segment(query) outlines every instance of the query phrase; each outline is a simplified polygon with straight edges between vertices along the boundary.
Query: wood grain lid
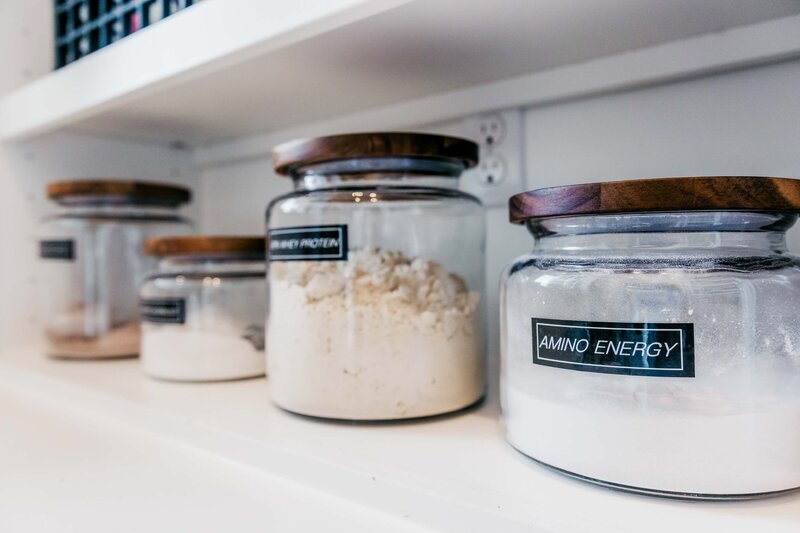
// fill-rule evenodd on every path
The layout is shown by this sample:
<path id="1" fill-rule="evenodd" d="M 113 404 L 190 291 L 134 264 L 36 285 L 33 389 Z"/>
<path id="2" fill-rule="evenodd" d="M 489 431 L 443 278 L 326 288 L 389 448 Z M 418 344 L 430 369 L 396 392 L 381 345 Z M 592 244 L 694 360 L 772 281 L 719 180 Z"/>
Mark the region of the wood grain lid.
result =
<path id="1" fill-rule="evenodd" d="M 150 182 L 92 179 L 90 180 L 75 180 L 54 182 L 47 185 L 47 197 L 61 203 L 68 204 L 73 203 L 77 204 L 102 202 L 117 203 L 136 203 L 146 205 L 178 206 L 187 203 L 191 200 L 191 190 L 179 186 Z"/>
<path id="2" fill-rule="evenodd" d="M 568 215 L 682 211 L 748 211 L 800 213 L 800 180 L 791 178 L 740 176 L 704 176 L 700 177 L 681 177 L 602 182 L 539 189 L 514 195 L 509 200 L 509 216 L 512 223 L 521 223 L 529 219 Z"/>
<path id="3" fill-rule="evenodd" d="M 399 158 L 432 159 L 448 161 L 462 165 L 464 169 L 477 165 L 479 149 L 476 143 L 462 138 L 440 135 L 404 132 L 374 132 L 336 135 L 296 140 L 279 145 L 273 149 L 273 165 L 276 172 L 285 175 L 290 175 L 296 170 L 303 167 L 316 164 L 356 158 Z"/>
<path id="4" fill-rule="evenodd" d="M 151 238 L 144 240 L 143 250 L 146 255 L 163 256 L 188 255 L 256 255 L 265 256 L 266 250 L 266 237 L 262 236 L 178 236 Z"/>

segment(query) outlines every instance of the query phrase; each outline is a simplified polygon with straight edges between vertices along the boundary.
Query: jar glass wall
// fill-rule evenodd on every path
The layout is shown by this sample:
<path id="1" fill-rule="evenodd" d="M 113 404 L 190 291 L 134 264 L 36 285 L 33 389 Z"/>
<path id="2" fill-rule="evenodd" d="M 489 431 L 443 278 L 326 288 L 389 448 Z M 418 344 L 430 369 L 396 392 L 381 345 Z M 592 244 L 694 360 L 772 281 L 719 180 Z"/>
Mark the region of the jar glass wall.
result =
<path id="1" fill-rule="evenodd" d="M 61 358 L 108 358 L 136 356 L 139 352 L 139 330 L 138 285 L 155 265 L 155 261 L 141 253 L 142 242 L 147 237 L 169 233 L 189 232 L 193 226 L 188 220 L 178 215 L 177 206 L 189 200 L 188 190 L 167 186 L 157 186 L 137 194 L 131 182 L 68 182 L 82 186 L 87 190 L 76 190 L 67 195 L 50 194 L 61 206 L 58 213 L 45 219 L 40 226 L 40 274 L 43 281 L 42 310 L 48 355 Z M 102 190 L 107 183 L 112 183 L 111 189 Z"/>
<path id="2" fill-rule="evenodd" d="M 543 463 L 576 476 L 622 488 L 682 497 L 739 498 L 800 487 L 800 367 L 800 261 L 786 252 L 785 231 L 797 220 L 794 213 L 709 211 L 585 214 L 528 219 L 527 226 L 537 241 L 532 253 L 516 260 L 505 272 L 501 293 L 502 401 L 507 437 L 516 448 Z"/>
<path id="3" fill-rule="evenodd" d="M 148 240 L 148 251 L 162 257 L 157 270 L 142 285 L 140 293 L 143 319 L 141 358 L 144 372 L 154 378 L 182 381 L 218 381 L 263 376 L 265 372 L 264 339 L 264 324 L 267 312 L 264 247 L 264 238 L 188 237 Z M 219 244 L 236 240 L 239 248 L 236 252 L 230 246 L 223 252 Z M 188 245 L 178 253 L 167 248 L 177 242 Z"/>
<path id="4" fill-rule="evenodd" d="M 267 346 L 272 399 L 287 410 L 313 416 L 357 420 L 379 420 L 413 418 L 455 411 L 477 402 L 484 393 L 484 349 L 481 312 L 482 302 L 484 237 L 484 210 L 476 198 L 456 190 L 457 176 L 468 165 L 456 158 L 424 159 L 390 157 L 388 148 L 382 157 L 354 158 L 298 165 L 290 171 L 296 191 L 274 201 L 267 210 L 270 241 L 270 313 Z"/>

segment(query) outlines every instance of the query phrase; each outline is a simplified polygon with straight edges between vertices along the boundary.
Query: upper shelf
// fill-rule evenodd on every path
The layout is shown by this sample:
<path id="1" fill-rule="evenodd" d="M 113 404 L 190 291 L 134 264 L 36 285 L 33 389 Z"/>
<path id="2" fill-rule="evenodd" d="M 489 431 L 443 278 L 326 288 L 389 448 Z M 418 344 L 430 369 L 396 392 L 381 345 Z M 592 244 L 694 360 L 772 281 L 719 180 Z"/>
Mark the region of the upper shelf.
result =
<path id="1" fill-rule="evenodd" d="M 550 100 L 594 89 L 607 90 L 616 80 L 630 85 L 796 55 L 800 49 L 800 4 L 793 0 L 740 3 L 732 10 L 729 0 L 608 0 L 588 3 L 583 0 L 496 0 L 492 2 L 455 0 L 317 0 L 301 5 L 281 0 L 207 0 L 62 69 L 49 74 L 0 99 L 0 140 L 23 139 L 67 127 L 125 138 L 198 144 L 310 123 L 438 95 L 453 95 L 449 100 L 473 111 L 490 104 L 516 105 L 538 101 L 543 91 Z M 418 107 L 433 116 L 409 116 L 410 124 L 456 116 L 458 110 L 438 104 Z M 625 60 L 614 64 L 585 62 L 615 55 Z M 660 50 L 645 57 L 629 51 L 649 48 Z M 696 46 L 663 48 L 667 43 L 696 42 Z M 396 128 L 403 120 L 381 122 Z M 545 76 L 566 68 L 560 77 Z M 583 62 L 583 71 L 570 66 Z"/>

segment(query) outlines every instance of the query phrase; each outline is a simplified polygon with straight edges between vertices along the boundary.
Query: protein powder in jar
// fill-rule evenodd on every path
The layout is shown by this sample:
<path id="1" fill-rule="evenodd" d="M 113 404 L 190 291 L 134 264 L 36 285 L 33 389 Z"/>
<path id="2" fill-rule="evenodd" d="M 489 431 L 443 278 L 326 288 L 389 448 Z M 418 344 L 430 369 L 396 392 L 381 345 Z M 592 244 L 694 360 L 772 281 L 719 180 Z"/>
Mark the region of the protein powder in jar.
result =
<path id="1" fill-rule="evenodd" d="M 551 188 L 519 194 L 510 199 L 511 222 L 525 224 L 536 240 L 533 252 L 516 260 L 505 273 L 501 296 L 502 402 L 508 441 L 521 452 L 566 474 L 621 489 L 676 497 L 717 499 L 754 497 L 800 487 L 800 286 L 799 260 L 786 252 L 785 233 L 800 213 L 800 180 L 780 178 L 736 177 L 696 177 L 614 182 Z"/>
<path id="2" fill-rule="evenodd" d="M 178 234 L 191 232 L 192 223 L 178 214 L 178 208 L 190 201 L 190 190 L 171 185 L 126 181 L 81 180 L 51 183 L 47 188 L 47 195 L 60 206 L 60 211 L 44 220 L 39 230 L 40 277 L 44 282 L 41 296 L 48 355 L 59 358 L 92 359 L 138 356 L 140 343 L 138 288 L 146 273 L 156 265 L 153 259 L 142 254 L 142 243 L 145 238 L 169 233 Z"/>
<path id="3" fill-rule="evenodd" d="M 141 359 L 144 372 L 151 377 L 180 381 L 218 381 L 263 376 L 265 372 L 264 337 L 264 323 L 266 319 L 265 237 L 230 237 L 188 236 L 152 239 L 145 242 L 145 253 L 160 257 L 158 268 L 141 287 L 142 324 L 142 346 Z"/>
<path id="4" fill-rule="evenodd" d="M 456 189 L 461 172 L 477 163 L 478 147 L 471 141 L 444 136 L 406 133 L 372 133 L 333 136 L 292 142 L 277 147 L 273 153 L 276 172 L 292 177 L 296 191 L 275 200 L 268 209 L 270 314 L 267 339 L 268 364 L 273 402 L 284 409 L 311 416 L 355 420 L 390 420 L 429 416 L 458 410 L 476 403 L 484 394 L 484 349 L 480 310 L 484 257 L 484 210 L 477 199 Z"/>

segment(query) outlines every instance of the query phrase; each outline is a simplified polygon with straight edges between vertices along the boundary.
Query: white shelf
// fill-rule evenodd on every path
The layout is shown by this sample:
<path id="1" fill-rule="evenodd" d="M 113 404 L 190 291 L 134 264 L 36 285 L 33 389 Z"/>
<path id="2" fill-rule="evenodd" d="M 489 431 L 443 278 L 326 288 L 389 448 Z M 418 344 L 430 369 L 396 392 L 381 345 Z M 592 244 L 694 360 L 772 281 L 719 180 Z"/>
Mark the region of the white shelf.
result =
<path id="1" fill-rule="evenodd" d="M 122 425 L 77 413 L 68 406 L 38 401 L 29 395 L 6 391 L 0 385 L 0 417 L 3 435 L 0 439 L 0 460 L 3 482 L 0 486 L 0 530 L 33 532 L 76 531 L 87 533 L 162 531 L 220 532 L 285 531 L 289 524 L 292 531 L 346 531 L 350 533 L 372 533 L 377 532 L 409 533 L 421 531 L 407 520 L 400 520 L 310 489 L 211 459 L 204 453 L 125 429 Z"/>
<path id="2" fill-rule="evenodd" d="M 48 361 L 34 348 L 0 355 L 0 393 L 38 404 L 42 413 L 70 412 L 93 421 L 92 430 L 110 432 L 124 431 L 185 449 L 187 456 L 198 453 L 209 461 L 209 468 L 225 464 L 264 478 L 264 483 L 289 483 L 298 490 L 327 494 L 397 524 L 437 531 L 559 531 L 582 532 L 626 531 L 745 531 L 796 532 L 800 517 L 800 494 L 749 502 L 727 503 L 687 503 L 625 494 L 593 486 L 555 474 L 520 455 L 503 442 L 496 405 L 490 404 L 462 415 L 424 422 L 365 426 L 319 422 L 286 414 L 270 405 L 267 379 L 215 384 L 173 384 L 149 380 L 140 374 L 137 361 L 74 363 Z M 25 446 L 24 434 L 4 432 L 4 440 L 13 450 Z M 107 447 L 103 456 L 108 462 L 126 451 Z M 162 482 L 156 472 L 149 482 L 157 486 Z M 186 479 L 186 489 L 204 480 Z M 132 499 L 142 497 L 134 487 L 128 493 Z M 67 454 L 52 462 L 71 460 Z M 91 460 L 84 458 L 85 467 L 91 467 Z M 0 525 L 5 513 L 0 509 Z"/>
<path id="3" fill-rule="evenodd" d="M 599 3 L 580 0 L 499 0 L 492 2 L 453 0 L 317 0 L 303 3 L 302 9 L 284 0 L 207 0 L 26 86 L 0 99 L 0 140 L 23 139 L 65 128 L 150 141 L 176 141 L 197 144 L 331 120 L 356 113 L 347 128 L 359 127 L 358 112 L 390 107 L 378 122 L 392 128 L 412 120 L 418 123 L 444 119 L 487 106 L 515 105 L 627 87 L 791 57 L 800 53 L 800 5 L 793 1 L 748 2 L 731 9 L 729 0 L 607 0 Z M 421 100 L 417 114 L 397 105 Z M 623 61 L 611 65 L 597 61 L 617 54 Z M 653 49 L 649 56 L 630 56 L 633 50 Z M 683 41 L 693 45 L 668 47 Z"/>

